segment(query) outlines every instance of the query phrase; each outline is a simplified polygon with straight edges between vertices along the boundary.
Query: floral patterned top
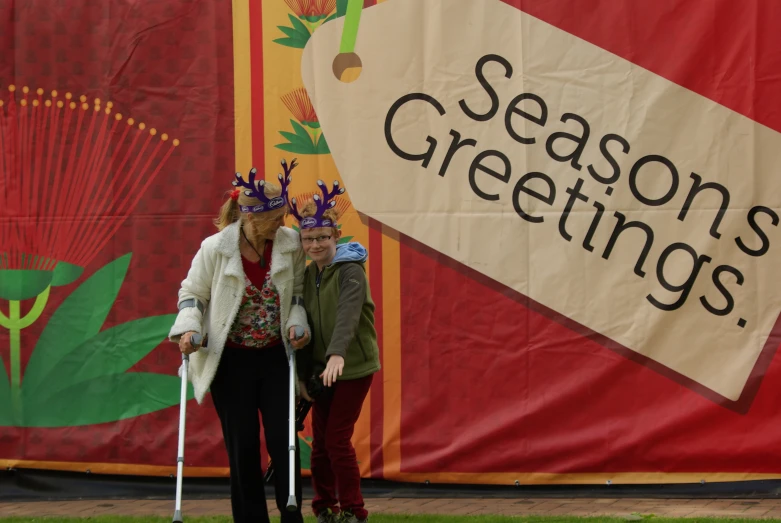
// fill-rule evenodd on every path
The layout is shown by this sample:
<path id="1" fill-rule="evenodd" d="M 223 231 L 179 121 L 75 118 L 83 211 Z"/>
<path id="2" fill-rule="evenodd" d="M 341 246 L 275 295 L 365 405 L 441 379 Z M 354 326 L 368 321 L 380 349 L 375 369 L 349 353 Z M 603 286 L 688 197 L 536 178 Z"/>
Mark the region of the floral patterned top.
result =
<path id="1" fill-rule="evenodd" d="M 280 319 L 281 313 L 279 295 L 271 279 L 271 272 L 268 267 L 262 268 L 259 263 L 254 263 L 242 257 L 245 276 L 245 292 L 234 322 L 229 332 L 226 345 L 233 348 L 258 349 L 278 344 L 282 341 Z M 269 261 L 271 257 L 271 242 L 267 242 L 264 258 Z"/>

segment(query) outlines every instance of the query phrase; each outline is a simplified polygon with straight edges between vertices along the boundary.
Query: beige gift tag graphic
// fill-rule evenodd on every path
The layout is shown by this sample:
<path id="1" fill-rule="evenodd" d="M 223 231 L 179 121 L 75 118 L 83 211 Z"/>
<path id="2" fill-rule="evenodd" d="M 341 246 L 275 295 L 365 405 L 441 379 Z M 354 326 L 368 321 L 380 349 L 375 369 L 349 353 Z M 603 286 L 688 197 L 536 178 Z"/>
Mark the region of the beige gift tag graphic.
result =
<path id="1" fill-rule="evenodd" d="M 773 272 L 781 263 L 778 210 L 781 205 L 781 135 L 623 59 L 496 0 L 393 0 L 363 11 L 355 51 L 363 65 L 359 79 L 347 84 L 335 79 L 332 65 L 339 48 L 343 20 L 328 23 L 316 32 L 304 52 L 302 74 L 350 198 L 358 210 L 502 284 L 648 360 L 652 367 L 668 369 L 727 405 L 740 401 L 762 353 L 772 355 L 779 338 L 771 335 L 781 311 L 781 281 Z"/>

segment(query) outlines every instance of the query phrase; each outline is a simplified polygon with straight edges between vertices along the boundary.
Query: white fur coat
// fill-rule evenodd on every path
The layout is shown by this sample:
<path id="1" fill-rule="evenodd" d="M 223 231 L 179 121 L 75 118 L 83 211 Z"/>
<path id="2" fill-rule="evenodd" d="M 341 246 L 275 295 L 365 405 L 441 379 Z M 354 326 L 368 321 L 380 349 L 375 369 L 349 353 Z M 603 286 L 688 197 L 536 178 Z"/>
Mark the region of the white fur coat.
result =
<path id="1" fill-rule="evenodd" d="M 203 315 L 196 306 L 181 309 L 169 333 L 169 339 L 177 344 L 182 334 L 192 331 L 208 337 L 207 345 L 189 356 L 189 373 L 197 402 L 201 403 L 214 378 L 227 337 L 241 303 L 245 288 L 245 279 L 239 247 L 239 223 L 235 222 L 216 234 L 205 239 L 193 260 L 187 276 L 182 282 L 178 295 L 178 303 L 190 298 L 200 301 L 205 307 Z M 282 336 L 287 350 L 292 351 L 288 338 L 289 327 L 299 325 L 309 331 L 306 313 L 302 305 L 291 305 L 293 296 L 302 296 L 305 259 L 298 232 L 286 227 L 280 227 L 273 243 L 271 265 L 271 278 L 280 296 Z"/>

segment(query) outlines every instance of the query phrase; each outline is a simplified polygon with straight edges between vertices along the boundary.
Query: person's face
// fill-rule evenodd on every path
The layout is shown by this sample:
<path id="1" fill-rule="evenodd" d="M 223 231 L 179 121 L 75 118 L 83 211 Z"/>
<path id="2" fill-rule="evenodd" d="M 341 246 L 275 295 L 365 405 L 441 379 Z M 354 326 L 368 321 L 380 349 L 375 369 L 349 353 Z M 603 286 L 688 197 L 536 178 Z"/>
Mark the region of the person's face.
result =
<path id="1" fill-rule="evenodd" d="M 312 229 L 303 229 L 301 232 L 302 245 L 305 252 L 312 260 L 320 266 L 328 265 L 334 259 L 336 252 L 336 245 L 341 233 L 337 228 L 314 228 Z"/>
<path id="2" fill-rule="evenodd" d="M 249 235 L 254 238 L 273 239 L 278 229 L 284 225 L 285 214 L 281 213 L 269 216 L 267 213 L 247 213 L 245 216 L 245 224 Z"/>

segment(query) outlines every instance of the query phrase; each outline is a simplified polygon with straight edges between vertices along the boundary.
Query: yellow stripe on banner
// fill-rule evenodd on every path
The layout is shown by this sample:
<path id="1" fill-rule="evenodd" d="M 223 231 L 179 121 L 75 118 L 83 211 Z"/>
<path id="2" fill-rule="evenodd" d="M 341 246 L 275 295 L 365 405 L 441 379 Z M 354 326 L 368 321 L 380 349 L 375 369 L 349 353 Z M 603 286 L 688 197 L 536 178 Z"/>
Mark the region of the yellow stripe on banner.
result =
<path id="1" fill-rule="evenodd" d="M 250 32 L 249 0 L 233 0 L 233 34 L 234 68 L 234 105 L 235 147 L 235 169 L 246 177 L 252 165 L 252 132 L 251 75 Z"/>
<path id="2" fill-rule="evenodd" d="M 400 245 L 398 240 L 387 235 L 389 231 L 384 230 L 382 239 L 383 271 L 382 277 L 383 281 L 383 353 L 382 357 L 384 382 L 383 388 L 383 474 L 385 478 L 400 473 L 401 450 L 400 443 L 401 405 L 402 401 L 401 390 L 402 385 L 401 378 L 402 369 L 401 352 L 401 326 L 400 311 L 401 307 L 400 278 Z"/>
<path id="3" fill-rule="evenodd" d="M 732 482 L 781 479 L 781 474 L 720 472 L 714 473 L 668 473 L 646 472 L 604 473 L 505 473 L 457 473 L 435 472 L 430 474 L 424 473 L 402 473 L 388 477 L 385 479 L 414 483 L 423 483 L 427 481 L 444 484 L 476 484 L 515 485 L 517 480 L 519 485 L 572 485 L 576 484 L 603 485 L 609 480 L 612 485 L 631 484 L 682 484 L 687 483 L 698 484 L 704 479 L 707 483 L 716 482 Z"/>
<path id="4" fill-rule="evenodd" d="M 371 447 L 370 443 L 371 421 L 371 391 L 369 391 L 365 399 L 358 419 L 354 427 L 354 433 L 352 441 L 356 453 L 356 457 L 359 463 L 359 469 L 361 476 L 365 478 L 370 476 L 371 470 Z"/>
<path id="5" fill-rule="evenodd" d="M 105 474 L 151 476 L 167 476 L 176 475 L 177 466 L 163 466 L 115 463 L 83 462 L 67 462 L 0 459 L 0 469 L 37 469 L 73 472 L 88 472 L 92 474 Z M 185 466 L 183 475 L 187 477 L 229 477 L 229 467 L 197 467 Z"/>
<path id="6" fill-rule="evenodd" d="M 359 470 L 361 477 L 365 478 L 371 476 L 371 408 L 372 394 L 370 389 L 363 403 L 359 417 L 355 425 L 352 440 L 359 466 Z M 367 276 L 370 274 L 370 268 L 371 258 L 369 258 L 365 265 L 365 269 Z M 362 245 L 368 245 L 368 236 L 367 242 Z"/>
<path id="7" fill-rule="evenodd" d="M 720 472 L 714 473 L 675 473 L 634 472 L 630 473 L 579 473 L 563 474 L 541 473 L 411 473 L 395 474 L 385 479 L 419 483 L 429 480 L 433 483 L 444 483 L 513 485 L 517 480 L 521 485 L 568 484 L 605 484 L 608 479 L 613 485 L 628 484 L 670 484 L 710 482 L 725 482 L 771 480 L 781 479 L 781 474 Z M 161 466 L 112 463 L 36 461 L 0 459 L 0 469 L 38 469 L 80 472 L 89 471 L 94 474 L 107 474 L 153 476 L 169 476 L 176 473 L 176 466 Z M 221 467 L 184 467 L 185 477 L 229 477 L 229 469 Z"/>

